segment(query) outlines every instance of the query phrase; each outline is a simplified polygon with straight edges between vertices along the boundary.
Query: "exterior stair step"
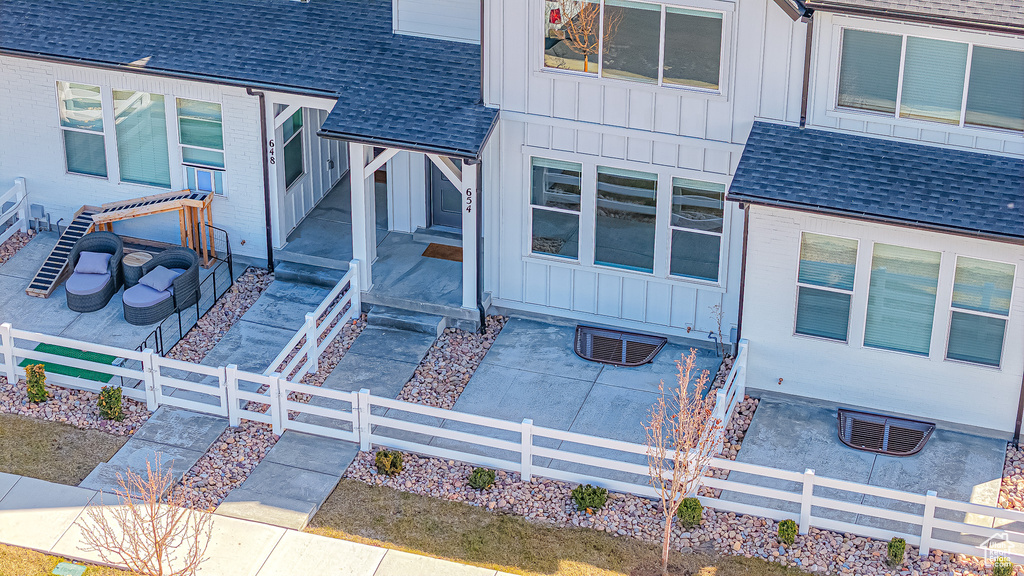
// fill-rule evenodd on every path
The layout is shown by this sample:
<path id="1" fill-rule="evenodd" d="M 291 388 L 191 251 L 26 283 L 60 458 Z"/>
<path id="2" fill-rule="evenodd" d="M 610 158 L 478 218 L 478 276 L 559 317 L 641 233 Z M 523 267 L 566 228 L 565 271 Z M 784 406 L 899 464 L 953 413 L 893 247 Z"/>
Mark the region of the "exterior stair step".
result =
<path id="1" fill-rule="evenodd" d="M 442 333 L 447 324 L 443 316 L 410 311 L 378 305 L 373 305 L 367 315 L 367 324 L 388 327 L 438 336 Z"/>
<path id="2" fill-rule="evenodd" d="M 344 277 L 347 271 L 306 264 L 285 261 L 277 263 L 274 269 L 275 279 L 290 282 L 332 288 Z"/>

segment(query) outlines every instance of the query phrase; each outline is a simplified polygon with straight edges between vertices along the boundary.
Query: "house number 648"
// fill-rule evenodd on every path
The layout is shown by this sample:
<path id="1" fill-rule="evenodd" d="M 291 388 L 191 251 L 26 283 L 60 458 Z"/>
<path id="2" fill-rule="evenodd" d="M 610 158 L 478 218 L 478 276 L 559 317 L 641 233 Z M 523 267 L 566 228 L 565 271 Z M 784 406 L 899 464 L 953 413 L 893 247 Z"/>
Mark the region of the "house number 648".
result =
<path id="1" fill-rule="evenodd" d="M 472 198 L 473 192 L 472 188 L 468 188 L 465 194 L 466 212 L 471 214 L 472 210 Z"/>
<path id="2" fill-rule="evenodd" d="M 269 164 L 276 164 L 275 154 L 275 150 L 274 146 L 275 146 L 274 140 L 268 140 L 269 158 Z"/>

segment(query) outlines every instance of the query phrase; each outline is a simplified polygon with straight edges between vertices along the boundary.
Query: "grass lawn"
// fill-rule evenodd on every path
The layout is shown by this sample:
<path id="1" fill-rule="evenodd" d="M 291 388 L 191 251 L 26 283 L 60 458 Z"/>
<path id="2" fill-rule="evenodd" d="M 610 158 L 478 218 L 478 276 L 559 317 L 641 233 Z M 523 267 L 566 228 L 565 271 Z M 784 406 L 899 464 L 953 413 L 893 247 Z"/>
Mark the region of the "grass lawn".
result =
<path id="1" fill-rule="evenodd" d="M 68 485 L 78 485 L 99 463 L 108 461 L 128 439 L 93 430 L 82 430 L 69 425 L 8 414 L 0 414 L 0 471 Z"/>
<path id="2" fill-rule="evenodd" d="M 518 516 L 494 513 L 462 503 L 446 501 L 387 488 L 370 486 L 355 480 L 343 479 L 311 522 L 307 532 L 468 563 L 502 571 L 533 576 L 606 576 L 617 575 L 644 576 L 660 574 L 660 548 L 629 538 L 615 537 L 595 530 L 563 528 L 530 523 Z M 804 572 L 755 559 L 688 554 L 672 556 L 673 575 L 728 576 L 796 575 Z"/>
<path id="3" fill-rule="evenodd" d="M 0 576 L 45 576 L 50 575 L 57 564 L 64 560 L 60 558 L 25 549 L 0 544 Z M 132 573 L 116 569 L 98 566 L 89 566 L 85 572 L 85 576 L 131 576 Z"/>
<path id="4" fill-rule="evenodd" d="M 40 343 L 33 349 L 39 352 L 98 363 L 109 366 L 116 360 L 115 356 L 80 350 L 44 343 Z M 44 363 L 45 372 L 65 375 L 104 383 L 108 383 L 113 377 L 109 374 L 52 363 L 38 361 L 30 359 L 25 359 L 18 366 L 25 367 L 31 364 Z"/>

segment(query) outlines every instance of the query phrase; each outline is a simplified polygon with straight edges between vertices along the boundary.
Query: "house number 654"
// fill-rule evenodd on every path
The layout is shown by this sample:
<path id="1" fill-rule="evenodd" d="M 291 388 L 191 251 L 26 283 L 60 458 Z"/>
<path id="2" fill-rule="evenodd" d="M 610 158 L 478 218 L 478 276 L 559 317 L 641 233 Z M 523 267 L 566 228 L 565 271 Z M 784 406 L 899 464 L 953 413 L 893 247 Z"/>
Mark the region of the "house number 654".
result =
<path id="1" fill-rule="evenodd" d="M 465 193 L 466 213 L 472 213 L 473 196 L 473 192 L 472 188 L 468 188 Z"/>

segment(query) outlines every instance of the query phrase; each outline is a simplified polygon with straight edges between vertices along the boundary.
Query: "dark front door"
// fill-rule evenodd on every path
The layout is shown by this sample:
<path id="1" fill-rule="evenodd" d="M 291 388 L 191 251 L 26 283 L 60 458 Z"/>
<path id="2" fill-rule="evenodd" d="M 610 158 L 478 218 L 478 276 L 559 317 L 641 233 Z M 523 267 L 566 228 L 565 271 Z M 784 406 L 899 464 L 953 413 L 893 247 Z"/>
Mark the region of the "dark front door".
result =
<path id="1" fill-rule="evenodd" d="M 462 223 L 461 209 L 462 205 L 462 197 L 460 191 L 443 173 L 436 165 L 428 159 L 427 162 L 430 168 L 429 189 L 429 200 L 430 226 L 439 226 L 457 229 L 461 229 Z M 457 167 L 462 168 L 461 160 L 454 160 Z"/>

